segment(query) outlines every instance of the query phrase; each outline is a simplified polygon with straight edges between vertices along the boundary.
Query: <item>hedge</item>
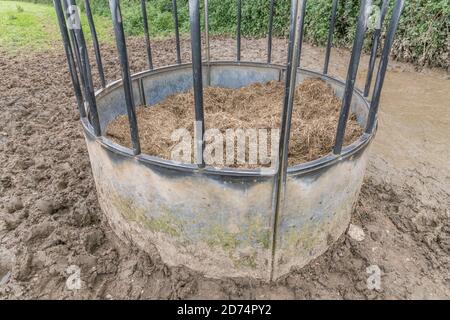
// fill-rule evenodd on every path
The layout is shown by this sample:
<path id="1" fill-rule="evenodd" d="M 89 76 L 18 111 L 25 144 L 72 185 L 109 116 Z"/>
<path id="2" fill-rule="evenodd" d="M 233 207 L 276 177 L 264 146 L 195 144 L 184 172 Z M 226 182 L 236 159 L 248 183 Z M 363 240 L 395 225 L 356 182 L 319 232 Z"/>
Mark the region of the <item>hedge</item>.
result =
<path id="1" fill-rule="evenodd" d="M 404 11 L 402 15 L 393 48 L 392 54 L 395 59 L 413 63 L 420 66 L 430 66 L 450 69 L 449 53 L 450 41 L 450 0 L 406 0 Z M 332 0 L 309 0 L 307 4 L 305 22 L 305 39 L 313 44 L 324 45 L 327 37 L 328 24 Z M 262 37 L 266 35 L 270 0 L 242 0 L 242 35 L 249 37 Z M 218 35 L 234 35 L 236 30 L 236 0 L 209 0 L 209 13 L 210 33 Z M 355 30 L 355 25 L 360 0 L 340 0 L 334 37 L 335 45 L 350 48 Z M 173 32 L 172 10 L 172 0 L 147 0 L 147 4 L 151 33 L 158 36 L 167 36 Z M 140 0 L 120 0 L 125 23 L 125 32 L 129 35 L 138 35 L 143 34 L 140 10 Z M 274 23 L 274 36 L 283 37 L 287 36 L 289 15 L 290 0 L 276 0 Z M 188 32 L 189 28 L 188 0 L 178 0 L 178 9 L 180 28 L 181 32 Z M 108 0 L 91 0 L 91 4 L 94 14 L 103 15 L 109 15 Z M 39 3 L 52 3 L 52 0 L 24 0 Z M 389 17 L 395 0 L 390 0 Z M 380 6 L 382 0 L 374 0 L 374 4 Z M 81 7 L 84 1 L 77 0 Z M 370 41 L 366 41 L 366 49 Z M 369 29 L 368 40 L 371 31 Z"/>

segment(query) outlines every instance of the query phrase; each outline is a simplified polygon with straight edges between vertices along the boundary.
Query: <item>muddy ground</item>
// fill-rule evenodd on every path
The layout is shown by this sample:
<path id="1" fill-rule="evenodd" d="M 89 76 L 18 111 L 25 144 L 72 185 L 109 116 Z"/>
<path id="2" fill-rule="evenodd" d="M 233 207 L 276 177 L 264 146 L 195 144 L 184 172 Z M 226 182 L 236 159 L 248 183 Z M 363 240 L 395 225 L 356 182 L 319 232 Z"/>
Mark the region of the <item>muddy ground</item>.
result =
<path id="1" fill-rule="evenodd" d="M 415 71 L 411 65 L 392 63 L 386 81 L 381 106 L 381 117 L 378 134 L 371 148 L 371 158 L 360 196 L 351 222 L 364 229 L 364 240 L 358 241 L 346 234 L 322 256 L 300 270 L 293 270 L 286 276 L 271 284 L 244 278 L 232 279 L 209 279 L 184 267 L 168 267 L 161 262 L 157 254 L 148 255 L 117 239 L 109 227 L 98 205 L 88 157 L 72 91 L 62 46 L 58 44 L 48 53 L 24 53 L 18 56 L 0 55 L 0 299 L 56 298 L 60 299 L 83 298 L 135 298 L 139 299 L 160 298 L 250 298 L 300 298 L 373 299 L 450 298 L 450 148 L 448 140 L 450 133 L 450 81 L 444 72 L 433 70 Z M 173 41 L 154 41 L 154 54 L 157 67 L 176 61 Z M 265 39 L 243 41 L 243 59 L 265 61 Z M 304 45 L 302 65 L 320 70 L 323 62 L 323 49 Z M 212 43 L 212 57 L 233 59 L 235 43 L 229 39 L 215 39 Z M 133 72 L 145 68 L 145 49 L 142 41 L 133 40 L 129 43 Z M 113 47 L 102 46 L 107 79 L 112 80 L 119 77 L 117 58 Z M 333 50 L 330 73 L 344 77 L 349 54 L 343 50 Z M 366 267 L 377 265 L 382 272 L 380 290 L 368 290 Z M 69 290 L 66 284 L 70 265 L 79 266 L 82 283 L 80 290 Z M 286 54 L 286 40 L 277 40 L 274 44 L 274 61 L 284 63 Z M 366 56 L 362 59 L 359 80 L 363 79 L 368 60 Z M 186 41 L 182 43 L 184 60 L 190 57 L 188 45 Z"/>

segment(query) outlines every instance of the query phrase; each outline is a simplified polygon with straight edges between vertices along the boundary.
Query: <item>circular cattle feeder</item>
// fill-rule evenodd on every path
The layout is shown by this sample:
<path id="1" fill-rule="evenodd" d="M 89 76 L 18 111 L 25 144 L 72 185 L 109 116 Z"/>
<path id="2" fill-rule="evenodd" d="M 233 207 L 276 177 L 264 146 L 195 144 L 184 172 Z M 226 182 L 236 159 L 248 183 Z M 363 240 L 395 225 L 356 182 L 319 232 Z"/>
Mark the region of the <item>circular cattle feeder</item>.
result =
<path id="1" fill-rule="evenodd" d="M 354 87 L 369 11 L 370 1 L 362 0 L 355 39 L 346 82 L 328 75 L 328 65 L 337 5 L 334 0 L 330 21 L 330 30 L 323 74 L 299 68 L 305 8 L 305 0 L 292 0 L 288 60 L 286 65 L 271 64 L 273 0 L 270 7 L 267 63 L 240 62 L 240 14 L 238 14 L 237 49 L 236 61 L 210 61 L 208 31 L 206 27 L 206 61 L 202 61 L 200 43 L 199 0 L 189 0 L 191 28 L 192 63 L 181 63 L 179 38 L 177 30 L 177 65 L 153 69 L 145 5 L 145 1 L 141 1 L 148 56 L 149 69 L 130 76 L 119 2 L 110 0 L 113 23 L 122 70 L 122 79 L 106 84 L 101 66 L 101 58 L 88 1 L 86 5 L 102 87 L 94 93 L 88 56 L 81 28 L 71 28 L 64 15 L 75 2 L 54 0 L 62 34 L 85 135 L 100 206 L 118 236 L 148 252 L 158 252 L 164 262 L 170 265 L 184 265 L 212 277 L 236 277 L 247 276 L 267 280 L 275 279 L 287 273 L 293 267 L 301 267 L 320 255 L 346 230 L 361 186 L 368 157 L 368 147 L 376 131 L 376 115 L 391 46 L 403 4 L 402 0 L 396 2 L 386 37 L 371 101 L 367 97 L 369 91 L 362 93 Z M 195 120 L 203 127 L 203 85 L 227 88 L 239 88 L 255 83 L 264 83 L 273 80 L 285 82 L 285 92 L 277 163 L 271 168 L 247 169 L 210 167 L 202 161 L 198 164 L 180 163 L 141 153 L 135 109 L 136 105 L 155 105 L 170 95 L 194 88 L 195 106 Z M 294 91 L 295 85 L 309 78 L 320 78 L 332 87 L 337 97 L 343 99 L 334 147 L 329 154 L 316 160 L 291 166 L 286 165 Z M 125 114 L 129 117 L 132 148 L 119 145 L 105 136 L 106 128 L 114 119 Z M 342 146 L 347 118 L 351 111 L 364 131 L 358 140 L 347 146 Z M 366 84 L 369 88 L 377 52 L 376 48 L 372 52 Z M 388 1 L 384 1 L 379 25 L 375 30 L 381 29 Z M 378 48 L 380 32 L 375 32 L 372 44 Z M 202 151 L 204 143 L 201 133 L 196 142 Z M 177 27 L 176 4 L 174 0 L 174 22 Z M 205 0 L 205 18 L 209 11 Z M 240 11 L 240 0 L 236 6 Z"/>

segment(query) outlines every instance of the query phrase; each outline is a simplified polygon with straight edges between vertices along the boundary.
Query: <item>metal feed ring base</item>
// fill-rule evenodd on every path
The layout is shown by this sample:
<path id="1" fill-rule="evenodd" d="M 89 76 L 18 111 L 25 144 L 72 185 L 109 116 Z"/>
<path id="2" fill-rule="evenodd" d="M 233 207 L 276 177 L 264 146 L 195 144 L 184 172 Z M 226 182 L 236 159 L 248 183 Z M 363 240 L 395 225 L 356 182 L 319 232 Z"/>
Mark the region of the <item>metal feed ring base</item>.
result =
<path id="1" fill-rule="evenodd" d="M 236 277 L 247 276 L 266 280 L 275 279 L 288 272 L 294 266 L 301 267 L 324 252 L 346 229 L 361 186 L 367 161 L 367 147 L 374 134 L 365 134 L 337 156 L 331 154 L 314 161 L 288 168 L 284 207 L 275 220 L 275 195 L 276 171 L 200 168 L 195 165 L 181 164 L 142 154 L 134 156 L 132 150 L 116 144 L 104 136 L 96 137 L 89 122 L 82 118 L 93 173 L 101 207 L 118 236 L 137 245 L 145 251 L 154 253 L 156 248 L 164 262 L 171 266 L 183 265 L 201 272 L 210 277 Z M 171 94 L 192 88 L 192 68 L 190 63 L 143 72 L 133 76 L 133 91 L 136 100 L 151 106 Z M 285 70 L 282 66 L 254 63 L 215 62 L 204 65 L 204 82 L 214 86 L 238 88 L 256 82 L 284 79 Z M 97 92 L 96 97 L 102 134 L 108 123 L 126 111 L 122 84 L 118 81 Z M 298 70 L 297 82 L 312 77 L 319 77 L 331 85 L 338 96 L 343 96 L 344 82 L 311 71 Z M 364 128 L 370 106 L 359 92 L 353 91 L 352 111 L 356 113 L 359 122 Z M 276 227 L 272 221 L 278 221 Z"/>

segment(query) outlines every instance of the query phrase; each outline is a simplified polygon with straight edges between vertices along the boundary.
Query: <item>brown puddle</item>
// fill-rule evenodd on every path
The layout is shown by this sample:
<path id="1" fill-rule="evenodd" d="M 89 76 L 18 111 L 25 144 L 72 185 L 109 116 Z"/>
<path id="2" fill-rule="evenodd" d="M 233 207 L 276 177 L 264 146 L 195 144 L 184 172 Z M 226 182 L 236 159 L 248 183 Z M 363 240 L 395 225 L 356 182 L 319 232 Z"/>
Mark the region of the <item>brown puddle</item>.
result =
<path id="1" fill-rule="evenodd" d="M 450 173 L 450 81 L 426 74 L 414 73 L 406 71 L 400 72 L 390 71 L 386 77 L 380 108 L 378 137 L 375 141 L 375 149 L 389 157 L 399 167 L 414 167 L 416 162 L 427 162 L 438 168 L 443 168 Z"/>
<path id="2" fill-rule="evenodd" d="M 410 169 L 416 167 L 418 163 L 426 163 L 443 171 L 445 179 L 450 182 L 450 141 L 450 74 L 442 69 L 424 69 L 418 72 L 413 65 L 396 61 L 390 59 L 388 69 L 383 86 L 379 111 L 378 131 L 373 143 L 373 151 L 398 167 Z M 345 80 L 350 54 L 346 49 L 333 48 L 330 63 L 330 74 Z M 303 58 L 303 67 L 320 71 L 320 67 L 323 62 L 324 49 L 307 45 Z M 365 83 L 369 56 L 363 55 L 359 66 L 357 88 L 362 89 Z M 378 57 L 372 83 L 373 88 L 379 61 Z"/>

